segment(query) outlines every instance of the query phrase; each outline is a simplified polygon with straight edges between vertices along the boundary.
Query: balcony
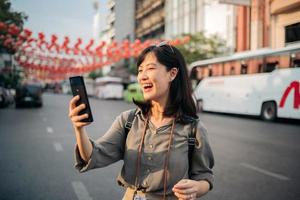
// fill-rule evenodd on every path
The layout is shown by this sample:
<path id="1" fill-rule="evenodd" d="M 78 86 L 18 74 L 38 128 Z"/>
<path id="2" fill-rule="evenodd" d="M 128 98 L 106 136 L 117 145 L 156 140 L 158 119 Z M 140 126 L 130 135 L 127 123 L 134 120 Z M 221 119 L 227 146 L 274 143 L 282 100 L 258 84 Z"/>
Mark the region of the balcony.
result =
<path id="1" fill-rule="evenodd" d="M 162 11 L 164 9 L 163 4 L 164 4 L 164 0 L 159 0 L 161 1 L 144 1 L 141 6 L 137 8 L 136 20 L 137 19 L 139 19 L 150 13 L 154 10 L 160 7 L 162 7 Z"/>

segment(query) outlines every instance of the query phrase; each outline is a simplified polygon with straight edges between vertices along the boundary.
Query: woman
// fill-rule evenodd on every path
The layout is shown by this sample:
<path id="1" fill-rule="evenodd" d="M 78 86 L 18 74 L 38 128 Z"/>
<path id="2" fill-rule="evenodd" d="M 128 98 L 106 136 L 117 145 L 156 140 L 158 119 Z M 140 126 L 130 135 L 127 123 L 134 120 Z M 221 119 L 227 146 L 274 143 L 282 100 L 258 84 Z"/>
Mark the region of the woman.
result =
<path id="1" fill-rule="evenodd" d="M 131 128 L 127 135 L 124 130 L 130 111 L 123 112 L 116 119 L 105 135 L 96 141 L 90 140 L 84 128 L 89 123 L 79 122 L 88 115 L 77 115 L 85 106 L 81 105 L 76 108 L 75 104 L 79 97 L 74 97 L 70 102 L 70 109 L 69 116 L 73 124 L 77 141 L 75 152 L 76 162 L 76 167 L 81 173 L 91 169 L 103 167 L 122 159 L 124 163 L 122 170 L 118 178 L 118 183 L 126 189 L 123 200 L 142 199 L 160 200 L 165 199 L 195 199 L 202 196 L 212 189 L 213 179 L 212 169 L 214 161 L 212 152 L 206 136 L 206 131 L 196 114 L 196 107 L 192 97 L 188 74 L 184 58 L 177 48 L 164 42 L 158 45 L 145 48 L 137 59 L 138 81 L 142 88 L 145 102 L 135 102 L 138 107 L 135 113 Z M 196 142 L 192 156 L 192 161 L 189 167 L 187 138 L 192 129 L 191 121 L 197 121 Z"/>

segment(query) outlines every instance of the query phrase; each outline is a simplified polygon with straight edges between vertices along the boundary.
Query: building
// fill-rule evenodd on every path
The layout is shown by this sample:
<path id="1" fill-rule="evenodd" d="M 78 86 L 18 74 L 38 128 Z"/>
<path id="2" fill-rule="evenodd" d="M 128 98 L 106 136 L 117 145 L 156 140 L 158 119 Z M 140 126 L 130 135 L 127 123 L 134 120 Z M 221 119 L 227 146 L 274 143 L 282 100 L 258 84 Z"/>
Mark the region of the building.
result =
<path id="1" fill-rule="evenodd" d="M 248 5 L 237 5 L 237 36 L 236 40 L 237 46 L 237 51 L 254 50 L 265 47 L 278 48 L 283 47 L 296 42 L 300 42 L 300 0 L 252 0 L 248 7 Z"/>
<path id="2" fill-rule="evenodd" d="M 236 53 L 231 56 L 192 63 L 192 76 L 200 80 L 205 77 L 210 76 L 236 75 L 243 74 L 249 74 L 265 72 L 270 72 L 277 68 L 300 67 L 300 54 L 298 50 L 300 43 L 300 0 L 219 0 L 223 3 L 235 5 L 236 9 Z"/>
<path id="3" fill-rule="evenodd" d="M 110 40 L 109 43 L 113 40 L 120 42 L 126 39 L 133 41 L 135 37 L 134 26 L 134 17 L 135 9 L 134 0 L 125 0 L 127 1 L 119 0 L 109 0 L 108 5 L 109 13 L 106 19 L 107 23 L 108 38 L 109 36 Z"/>
<path id="4" fill-rule="evenodd" d="M 135 5 L 135 0 L 125 0 L 127 1 L 119 0 L 108 0 L 108 7 L 109 11 L 108 15 L 106 19 L 107 26 L 102 33 L 102 37 L 107 43 L 111 43 L 112 41 L 121 42 L 127 39 L 132 42 L 134 41 L 135 37 L 135 28 L 134 30 L 135 25 L 134 21 Z M 103 73 L 112 76 L 117 76 L 122 78 L 126 82 L 130 78 L 130 74 L 128 72 L 128 67 L 132 61 L 128 59 L 124 59 L 115 64 L 114 62 L 113 66 L 105 66 L 103 69 Z"/>
<path id="5" fill-rule="evenodd" d="M 102 31 L 104 27 L 101 27 L 101 19 L 102 21 L 101 16 L 99 10 L 99 4 L 96 0 L 95 2 L 94 0 L 93 5 L 95 11 L 93 23 L 93 39 L 96 41 L 98 41 L 100 36 L 101 30 L 102 28 Z"/>
<path id="6" fill-rule="evenodd" d="M 166 14 L 165 37 L 169 39 L 179 36 L 183 34 L 194 34 L 197 32 L 204 31 L 206 35 L 217 34 L 226 41 L 228 49 L 234 52 L 235 46 L 235 10 L 233 5 L 227 4 L 222 4 L 217 0 L 166 0 L 166 5 L 165 12 Z"/>
<path id="7" fill-rule="evenodd" d="M 143 40 L 155 38 L 162 38 L 164 37 L 165 29 L 165 14 L 164 10 L 165 4 L 165 0 L 136 0 L 135 3 L 136 8 L 135 13 L 135 34 L 136 38 L 137 38 L 143 41 Z"/>

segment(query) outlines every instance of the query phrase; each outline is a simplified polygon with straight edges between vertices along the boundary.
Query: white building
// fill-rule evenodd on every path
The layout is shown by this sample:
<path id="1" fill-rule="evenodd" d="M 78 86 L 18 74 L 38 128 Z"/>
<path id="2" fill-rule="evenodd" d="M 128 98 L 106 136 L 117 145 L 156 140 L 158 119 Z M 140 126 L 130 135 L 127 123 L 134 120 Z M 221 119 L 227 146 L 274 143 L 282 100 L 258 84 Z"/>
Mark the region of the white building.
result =
<path id="1" fill-rule="evenodd" d="M 133 0 L 108 0 L 108 3 L 109 13 L 106 19 L 107 26 L 108 32 L 108 36 L 110 39 L 110 41 L 115 40 L 119 42 L 128 39 L 131 41 L 135 40 L 134 34 L 134 27 L 135 23 L 134 21 L 135 5 L 135 1 Z"/>
<path id="2" fill-rule="evenodd" d="M 227 47 L 233 50 L 235 46 L 235 16 L 234 5 L 222 4 L 217 0 L 166 0 L 166 13 L 165 11 L 166 16 L 165 37 L 168 39 L 181 35 L 185 33 L 189 33 L 193 34 L 197 32 L 204 31 L 207 35 L 212 34 L 217 34 L 221 36 L 227 43 Z"/>

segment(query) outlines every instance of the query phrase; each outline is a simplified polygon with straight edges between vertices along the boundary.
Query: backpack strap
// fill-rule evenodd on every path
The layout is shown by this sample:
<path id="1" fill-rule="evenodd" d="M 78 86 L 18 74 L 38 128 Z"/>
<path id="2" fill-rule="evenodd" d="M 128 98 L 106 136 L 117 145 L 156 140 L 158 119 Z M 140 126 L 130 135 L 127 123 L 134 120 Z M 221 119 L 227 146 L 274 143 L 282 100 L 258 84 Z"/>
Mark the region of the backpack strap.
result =
<path id="1" fill-rule="evenodd" d="M 128 118 L 125 124 L 124 131 L 125 129 L 125 142 L 127 137 L 127 136 L 132 126 L 132 123 L 135 117 L 135 114 L 137 110 L 137 108 L 135 109 L 130 111 Z"/>
<path id="2" fill-rule="evenodd" d="M 193 122 L 191 124 L 191 131 L 188 136 L 188 154 L 189 170 L 189 174 L 190 174 L 192 163 L 192 159 L 195 146 L 196 140 L 196 134 L 198 122 L 200 120 L 193 120 Z"/>
<path id="3" fill-rule="evenodd" d="M 124 132 L 125 136 L 124 141 L 124 149 L 125 149 L 127 137 L 130 130 L 132 126 L 133 121 L 135 117 L 135 114 L 137 110 L 137 108 L 132 110 L 131 110 L 128 117 L 124 127 Z M 123 155 L 122 157 L 124 157 L 124 152 Z"/>

